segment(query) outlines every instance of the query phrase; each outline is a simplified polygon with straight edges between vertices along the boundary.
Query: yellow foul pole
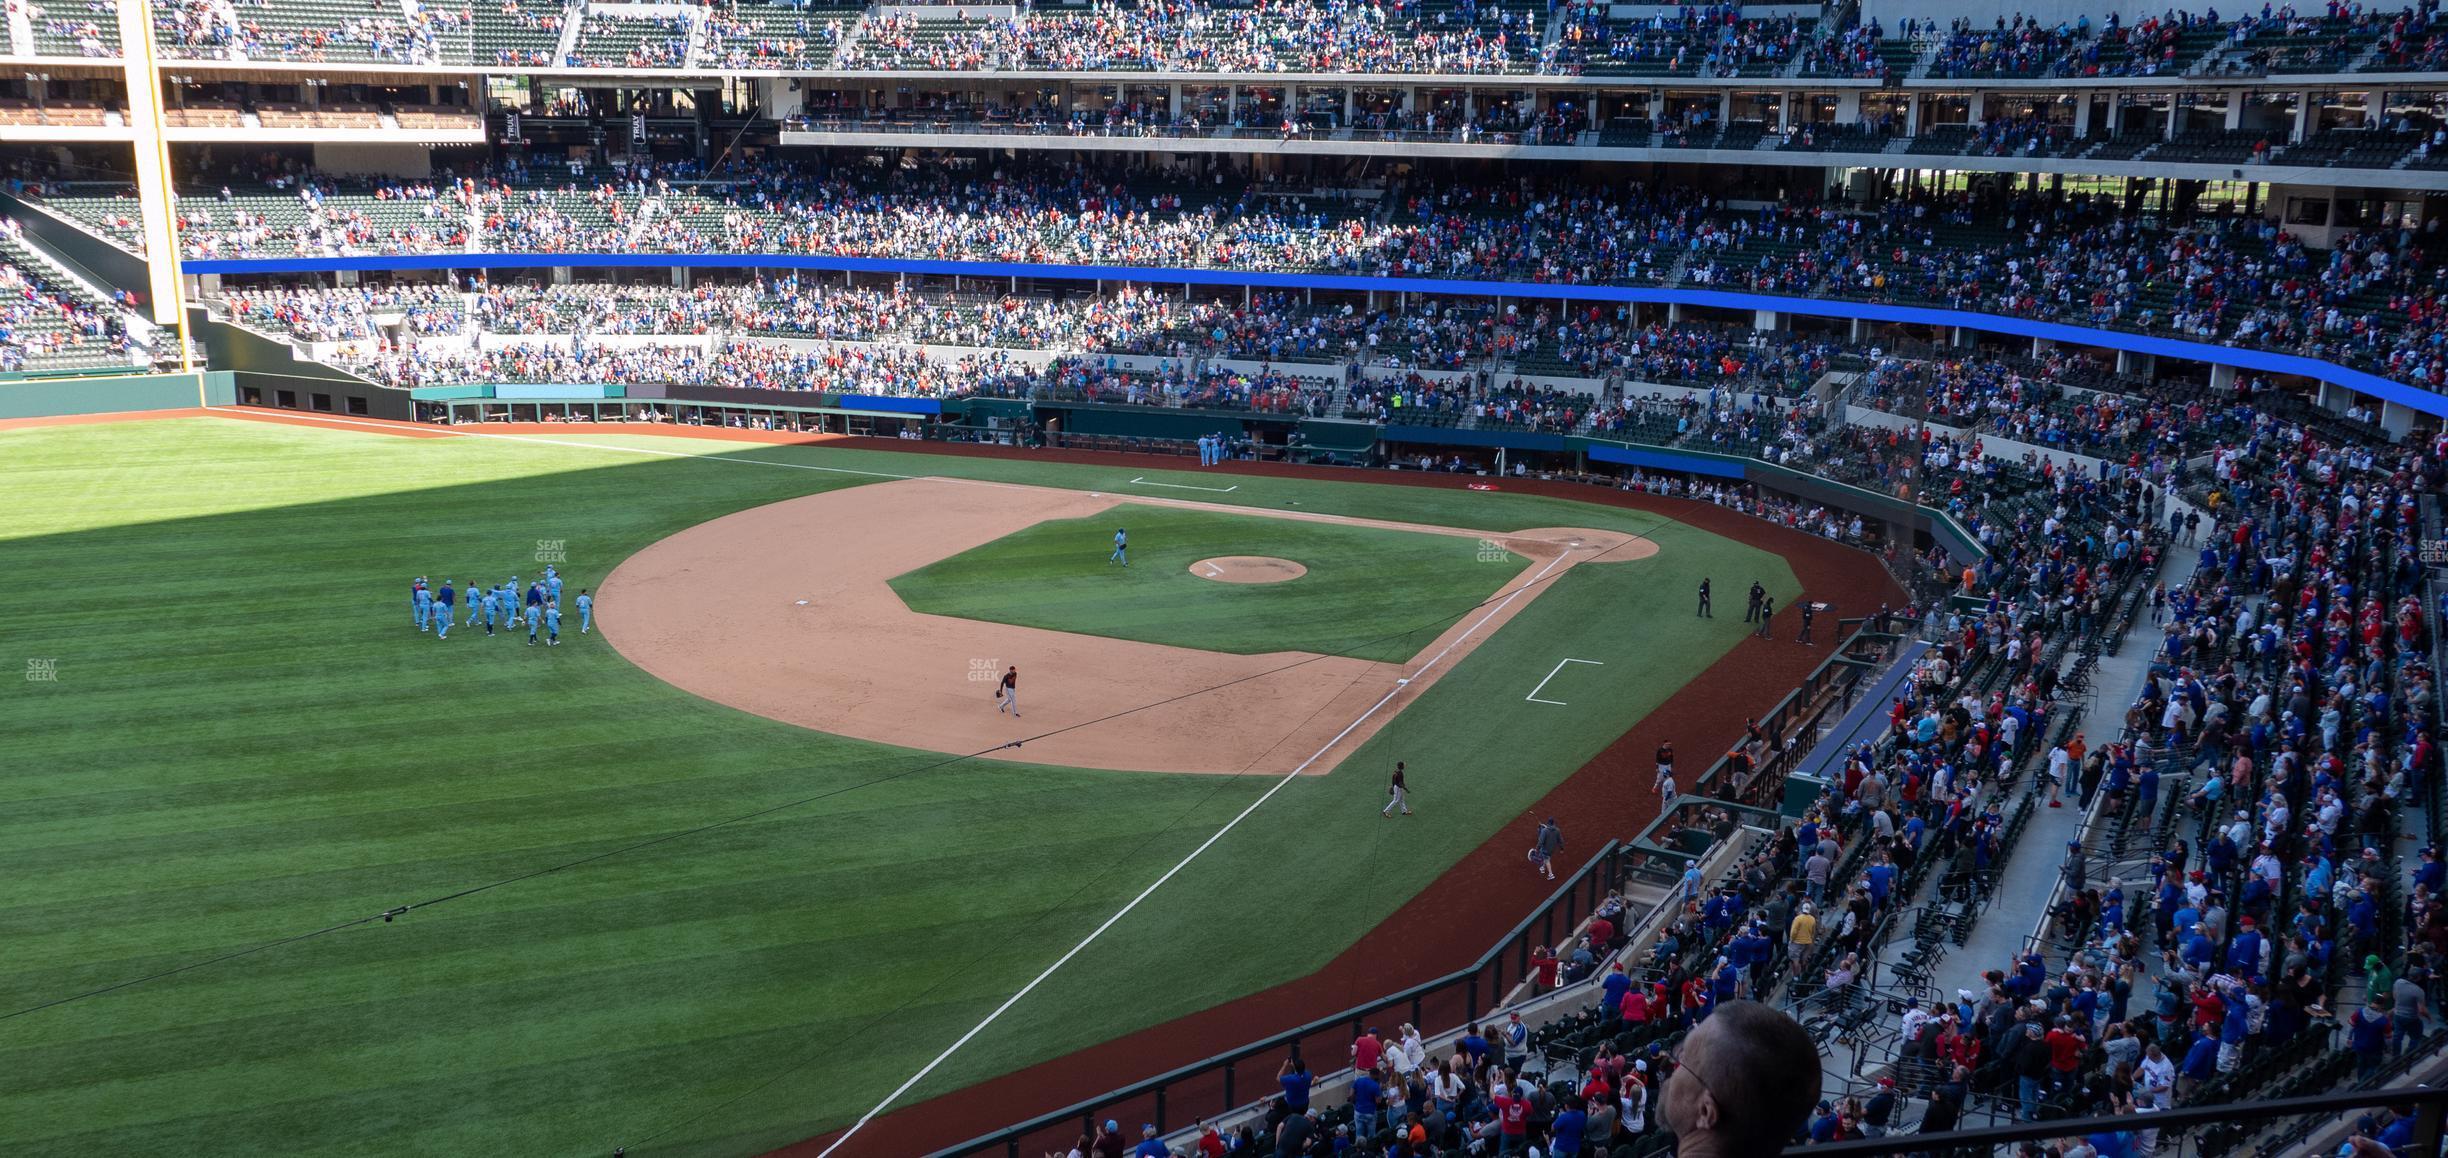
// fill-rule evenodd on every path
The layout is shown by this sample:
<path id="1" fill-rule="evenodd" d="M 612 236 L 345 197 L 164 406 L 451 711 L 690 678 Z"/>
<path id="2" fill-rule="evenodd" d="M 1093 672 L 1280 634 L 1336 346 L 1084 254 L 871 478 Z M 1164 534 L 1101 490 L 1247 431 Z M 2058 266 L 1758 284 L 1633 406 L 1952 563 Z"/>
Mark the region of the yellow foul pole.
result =
<path id="1" fill-rule="evenodd" d="M 182 373 L 193 374 L 181 271 L 159 69 L 150 0 L 116 0 L 130 121 L 135 133 L 134 149 L 153 318 L 157 325 L 172 328 L 178 340 Z M 196 378 L 200 405 L 206 404 L 202 376 Z"/>

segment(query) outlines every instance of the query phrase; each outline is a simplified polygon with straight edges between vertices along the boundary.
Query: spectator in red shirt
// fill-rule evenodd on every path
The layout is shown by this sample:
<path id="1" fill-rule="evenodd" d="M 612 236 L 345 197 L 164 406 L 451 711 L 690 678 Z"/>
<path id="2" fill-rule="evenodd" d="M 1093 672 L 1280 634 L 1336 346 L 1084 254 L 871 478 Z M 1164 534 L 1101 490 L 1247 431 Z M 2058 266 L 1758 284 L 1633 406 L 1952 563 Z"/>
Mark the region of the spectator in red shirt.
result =
<path id="1" fill-rule="evenodd" d="M 2062 1017 L 2044 1038 L 2049 1052 L 2050 1078 L 2053 1091 L 2060 1092 L 2073 1088 L 2077 1083 L 2077 1070 L 2087 1045 L 2085 1039 L 2070 1028 L 2070 1022 Z"/>
<path id="2" fill-rule="evenodd" d="M 1367 1073 L 1377 1068 L 1383 1052 L 1383 1044 L 1376 1027 L 1371 1026 L 1356 1038 L 1351 1048 L 1351 1054 L 1354 1070 Z"/>
<path id="3" fill-rule="evenodd" d="M 1556 987 L 1559 960 L 1548 946 L 1542 944 L 1533 948 L 1530 962 L 1536 976 L 1538 989 L 1543 991 Z"/>
<path id="4" fill-rule="evenodd" d="M 1648 986 L 1636 984 L 1626 993 L 1621 1005 L 1621 1017 L 1627 1024 L 1635 1027 L 1646 1025 L 1651 1016 Z"/>
<path id="5" fill-rule="evenodd" d="M 1516 1094 L 1511 1087 L 1507 1087 L 1491 1098 L 1491 1104 L 1497 1112 L 1501 1142 L 1500 1154 L 1520 1154 L 1526 1149 L 1528 1120 L 1531 1108 L 1529 1100 Z"/>

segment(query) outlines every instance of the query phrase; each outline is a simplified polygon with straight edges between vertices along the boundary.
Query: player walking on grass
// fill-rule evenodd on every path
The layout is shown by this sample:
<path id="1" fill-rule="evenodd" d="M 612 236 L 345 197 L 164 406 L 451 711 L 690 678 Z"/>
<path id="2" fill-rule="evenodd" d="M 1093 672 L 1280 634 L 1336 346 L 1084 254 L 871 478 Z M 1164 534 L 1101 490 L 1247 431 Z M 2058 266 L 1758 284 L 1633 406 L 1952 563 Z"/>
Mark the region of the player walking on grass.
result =
<path id="1" fill-rule="evenodd" d="M 1109 563 L 1120 562 L 1123 566 L 1128 567 L 1127 552 L 1127 538 L 1126 529 L 1117 528 L 1114 537 L 1114 549 L 1112 554 L 1109 558 Z"/>
<path id="2" fill-rule="evenodd" d="M 436 597 L 437 605 L 435 623 L 438 638 L 447 640 L 447 631 L 452 625 L 455 612 L 456 591 L 452 580 L 446 577 Z"/>
<path id="3" fill-rule="evenodd" d="M 419 576 L 413 581 L 411 598 L 415 625 L 421 633 L 429 629 L 433 605 L 433 595 L 424 576 Z"/>
<path id="4" fill-rule="evenodd" d="M 1381 816 L 1390 817 L 1399 809 L 1402 815 L 1411 815 L 1412 811 L 1408 806 L 1407 799 L 1406 770 L 1403 762 L 1398 761 L 1391 775 L 1389 787 L 1389 802 L 1381 812 Z"/>
<path id="5" fill-rule="evenodd" d="M 532 605 L 527 608 L 525 620 L 528 632 L 528 643 L 531 647 L 537 644 L 542 620 L 540 607 Z"/>
<path id="6" fill-rule="evenodd" d="M 582 588 L 576 599 L 576 607 L 581 619 L 581 634 L 588 634 L 591 627 L 591 616 L 593 601 L 588 589 Z"/>
<path id="7" fill-rule="evenodd" d="M 1698 604 L 1696 617 L 1713 617 L 1711 609 L 1711 587 L 1709 579 L 1704 577 L 1700 582 L 1698 592 Z"/>
<path id="8" fill-rule="evenodd" d="M 999 713 L 1008 711 L 1017 719 L 1020 715 L 1017 702 L 1017 679 L 1016 665 L 1007 668 L 999 683 L 996 695 Z"/>
<path id="9" fill-rule="evenodd" d="M 547 646 L 557 646 L 561 614 L 557 601 L 548 601 L 544 610 L 544 621 L 548 636 Z"/>
<path id="10" fill-rule="evenodd" d="M 500 599 L 498 590 L 486 590 L 481 597 L 481 619 L 486 633 L 489 637 L 495 634 L 495 626 L 498 616 Z"/>

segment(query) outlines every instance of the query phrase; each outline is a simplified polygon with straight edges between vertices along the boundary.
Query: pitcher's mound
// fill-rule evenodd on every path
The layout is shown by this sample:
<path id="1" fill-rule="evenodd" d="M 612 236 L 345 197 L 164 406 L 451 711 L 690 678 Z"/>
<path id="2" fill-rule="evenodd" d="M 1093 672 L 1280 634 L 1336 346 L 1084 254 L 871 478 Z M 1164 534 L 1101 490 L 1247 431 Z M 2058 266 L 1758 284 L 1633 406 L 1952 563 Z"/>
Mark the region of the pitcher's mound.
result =
<path id="1" fill-rule="evenodd" d="M 1218 582 L 1242 584 L 1263 584 L 1289 581 L 1305 575 L 1307 569 L 1302 564 L 1281 558 L 1248 556 L 1228 556 L 1201 560 L 1191 565 L 1190 570 L 1196 576 Z"/>

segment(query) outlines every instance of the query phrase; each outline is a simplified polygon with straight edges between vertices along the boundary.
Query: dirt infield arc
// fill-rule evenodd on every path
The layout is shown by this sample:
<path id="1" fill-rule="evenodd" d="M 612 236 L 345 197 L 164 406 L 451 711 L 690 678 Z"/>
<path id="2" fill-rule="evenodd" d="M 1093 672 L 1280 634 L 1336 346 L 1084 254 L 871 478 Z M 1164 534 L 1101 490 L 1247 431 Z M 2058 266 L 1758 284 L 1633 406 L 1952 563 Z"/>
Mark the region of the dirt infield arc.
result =
<path id="1" fill-rule="evenodd" d="M 1656 554 L 1657 544 L 1616 532 L 1562 528 L 1505 533 L 943 478 L 919 478 L 844 488 L 739 512 L 666 537 L 624 561 L 602 584 L 599 605 L 605 639 L 632 663 L 684 690 L 759 715 L 832 733 L 927 750 L 969 754 L 1035 735 L 1025 748 L 995 752 L 996 759 L 1127 771 L 1274 774 L 1329 771 L 1550 585 L 1545 580 L 1585 561 L 1624 562 Z M 1128 502 L 1495 541 L 1532 561 L 1485 607 L 1461 615 L 1403 665 L 1297 652 L 1239 655 L 914 612 L 888 586 L 889 579 L 1039 522 L 1097 516 Z M 1018 666 L 1024 725 L 996 709 L 993 691 L 1005 666 Z"/>

